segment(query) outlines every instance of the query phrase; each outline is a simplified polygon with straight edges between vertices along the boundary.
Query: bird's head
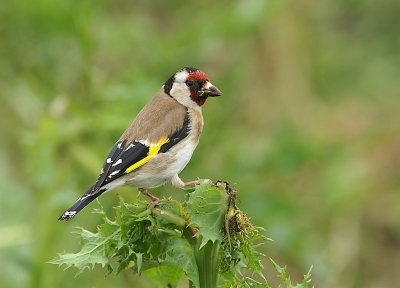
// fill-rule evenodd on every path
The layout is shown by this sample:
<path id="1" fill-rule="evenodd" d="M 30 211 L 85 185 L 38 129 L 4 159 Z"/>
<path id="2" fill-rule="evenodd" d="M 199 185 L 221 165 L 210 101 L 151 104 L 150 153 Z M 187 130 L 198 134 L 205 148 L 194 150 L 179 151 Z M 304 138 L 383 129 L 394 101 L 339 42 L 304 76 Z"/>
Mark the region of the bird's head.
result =
<path id="1" fill-rule="evenodd" d="M 208 97 L 213 97 L 220 96 L 223 94 L 216 87 L 212 85 L 209 79 L 205 73 L 195 68 L 191 67 L 184 67 L 167 80 L 163 87 L 165 92 L 170 96 L 186 107 L 198 107 L 203 105 Z"/>

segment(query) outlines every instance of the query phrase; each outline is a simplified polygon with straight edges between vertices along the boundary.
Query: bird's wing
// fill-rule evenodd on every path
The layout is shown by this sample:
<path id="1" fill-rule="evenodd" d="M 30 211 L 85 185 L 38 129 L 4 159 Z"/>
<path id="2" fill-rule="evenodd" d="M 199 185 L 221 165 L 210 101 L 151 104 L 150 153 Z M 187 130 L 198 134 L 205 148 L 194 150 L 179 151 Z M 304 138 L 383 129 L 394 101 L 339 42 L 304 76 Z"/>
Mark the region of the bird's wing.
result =
<path id="1" fill-rule="evenodd" d="M 145 140 L 141 140 L 135 139 L 136 140 L 121 139 L 116 143 L 106 159 L 101 170 L 101 172 L 95 184 L 91 190 L 93 192 L 85 194 L 96 194 L 101 187 L 124 175 L 132 172 L 139 168 L 150 160 L 151 158 L 160 153 L 164 153 L 183 139 L 190 133 L 190 119 L 187 112 L 181 126 L 169 135 L 160 137 L 158 141 L 154 143 L 149 143 Z"/>

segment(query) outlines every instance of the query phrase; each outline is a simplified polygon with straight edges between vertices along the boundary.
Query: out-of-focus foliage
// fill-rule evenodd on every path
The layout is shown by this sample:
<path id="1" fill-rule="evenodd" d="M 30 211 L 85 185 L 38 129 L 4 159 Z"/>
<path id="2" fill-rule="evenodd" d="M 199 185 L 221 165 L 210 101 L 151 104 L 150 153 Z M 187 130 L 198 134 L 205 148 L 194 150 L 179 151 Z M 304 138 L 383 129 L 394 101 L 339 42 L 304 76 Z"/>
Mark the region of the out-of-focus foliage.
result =
<path id="1" fill-rule="evenodd" d="M 103 278 L 105 272 L 97 268 L 73 279 L 75 271 L 62 271 L 54 265 L 44 264 L 58 252 L 78 250 L 71 226 L 94 227 L 102 220 L 91 212 L 92 204 L 69 223 L 56 222 L 57 217 L 95 181 L 104 157 L 139 110 L 174 72 L 184 66 L 195 66 L 205 71 L 224 96 L 206 101 L 204 108 L 205 127 L 200 144 L 181 177 L 186 181 L 201 177 L 236 182 L 242 209 L 256 226 L 264 227 L 274 242 L 262 247 L 262 253 L 279 263 L 286 264 L 294 282 L 300 282 L 309 267 L 313 265 L 313 283 L 318 287 L 400 287 L 398 271 L 400 264 L 400 80 L 400 2 L 396 0 L 374 1 L 280 1 L 276 0 L 196 1 L 81 1 L 19 0 L 3 2 L 0 8 L 0 269 L 1 288 L 36 287 L 149 287 L 148 279 L 134 277 L 127 271 L 116 277 Z M 167 186 L 153 190 L 154 194 L 183 199 L 183 193 Z M 100 198 L 109 214 L 119 200 L 114 192 Z M 116 190 L 129 202 L 137 197 L 136 189 L 123 188 Z M 264 263 L 266 277 L 277 272 Z"/>

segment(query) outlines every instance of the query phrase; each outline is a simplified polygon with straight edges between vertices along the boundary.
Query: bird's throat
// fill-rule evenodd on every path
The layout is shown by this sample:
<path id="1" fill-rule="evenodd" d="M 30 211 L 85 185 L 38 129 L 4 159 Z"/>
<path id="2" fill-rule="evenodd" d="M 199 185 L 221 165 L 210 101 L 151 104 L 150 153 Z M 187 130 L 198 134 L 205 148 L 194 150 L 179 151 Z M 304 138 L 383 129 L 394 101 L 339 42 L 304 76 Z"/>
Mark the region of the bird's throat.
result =
<path id="1" fill-rule="evenodd" d="M 203 106 L 206 101 L 208 97 L 206 96 L 201 96 L 195 91 L 190 91 L 190 97 L 194 102 L 200 106 Z"/>

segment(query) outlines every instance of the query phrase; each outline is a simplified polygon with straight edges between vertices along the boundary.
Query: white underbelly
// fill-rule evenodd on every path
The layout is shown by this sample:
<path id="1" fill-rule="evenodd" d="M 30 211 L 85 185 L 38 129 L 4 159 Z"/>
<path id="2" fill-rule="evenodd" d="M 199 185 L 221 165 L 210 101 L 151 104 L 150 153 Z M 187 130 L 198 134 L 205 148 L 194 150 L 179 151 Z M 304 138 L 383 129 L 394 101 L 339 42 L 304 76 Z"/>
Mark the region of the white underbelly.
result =
<path id="1" fill-rule="evenodd" d="M 165 153 L 158 154 L 153 157 L 144 165 L 126 176 L 126 184 L 135 187 L 149 189 L 160 186 L 170 181 L 172 177 L 180 173 L 189 162 L 198 143 L 189 138 L 190 139 L 185 138 Z"/>

